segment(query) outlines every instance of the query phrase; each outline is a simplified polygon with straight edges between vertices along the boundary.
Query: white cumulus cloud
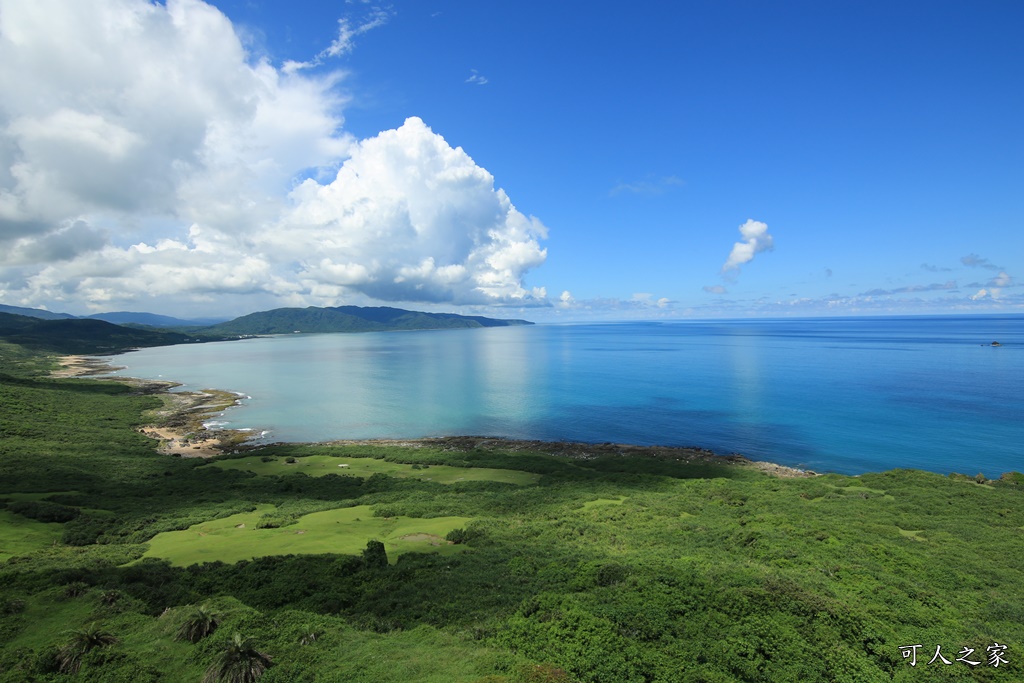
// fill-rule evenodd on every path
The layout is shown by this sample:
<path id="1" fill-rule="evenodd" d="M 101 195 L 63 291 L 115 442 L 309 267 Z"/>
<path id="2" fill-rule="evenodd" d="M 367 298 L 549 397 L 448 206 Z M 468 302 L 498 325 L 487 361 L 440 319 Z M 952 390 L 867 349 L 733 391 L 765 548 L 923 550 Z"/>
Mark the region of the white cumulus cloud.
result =
<path id="1" fill-rule="evenodd" d="M 742 265 L 751 261 L 756 254 L 774 249 L 773 238 L 768 232 L 768 227 L 765 223 L 749 219 L 738 228 L 744 241 L 735 243 L 726 261 L 721 270 L 723 274 L 733 271 L 738 271 Z"/>
<path id="2" fill-rule="evenodd" d="M 278 229 L 267 235 L 269 247 L 302 263 L 301 278 L 318 283 L 344 285 L 377 299 L 392 301 L 451 301 L 457 303 L 527 303 L 536 297 L 521 284 L 525 272 L 544 263 L 546 252 L 539 244 L 547 229 L 537 220 L 519 213 L 502 189 L 495 189 L 493 176 L 475 163 L 461 148 L 453 148 L 415 116 L 398 128 L 360 142 L 329 185 L 307 179 L 291 193 L 296 206 L 285 215 Z M 314 252 L 319 260 L 305 258 Z"/>

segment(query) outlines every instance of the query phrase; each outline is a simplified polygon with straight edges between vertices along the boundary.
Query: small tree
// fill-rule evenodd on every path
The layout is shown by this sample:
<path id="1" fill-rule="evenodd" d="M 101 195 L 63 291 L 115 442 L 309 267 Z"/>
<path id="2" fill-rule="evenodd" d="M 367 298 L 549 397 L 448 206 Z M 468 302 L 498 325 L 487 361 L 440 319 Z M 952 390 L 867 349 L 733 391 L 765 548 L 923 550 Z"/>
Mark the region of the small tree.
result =
<path id="1" fill-rule="evenodd" d="M 372 540 L 367 542 L 367 546 L 363 553 L 363 558 L 365 563 L 368 568 L 386 568 L 388 565 L 388 560 L 383 542 Z"/>
<path id="2" fill-rule="evenodd" d="M 178 630 L 175 637 L 176 640 L 185 640 L 192 643 L 196 643 L 206 637 L 212 634 L 217 628 L 219 624 L 218 615 L 203 607 L 197 607 L 181 625 Z"/>
<path id="3" fill-rule="evenodd" d="M 107 647 L 117 643 L 120 640 L 108 632 L 104 631 L 95 624 L 73 632 L 70 641 L 57 652 L 56 660 L 59 670 L 64 673 L 74 674 L 79 671 L 84 656 L 94 649 Z"/>
<path id="4" fill-rule="evenodd" d="M 243 639 L 239 633 L 235 633 L 232 639 L 205 673 L 201 683 L 255 683 L 272 664 L 272 658 L 268 655 L 257 650 L 248 639 Z"/>

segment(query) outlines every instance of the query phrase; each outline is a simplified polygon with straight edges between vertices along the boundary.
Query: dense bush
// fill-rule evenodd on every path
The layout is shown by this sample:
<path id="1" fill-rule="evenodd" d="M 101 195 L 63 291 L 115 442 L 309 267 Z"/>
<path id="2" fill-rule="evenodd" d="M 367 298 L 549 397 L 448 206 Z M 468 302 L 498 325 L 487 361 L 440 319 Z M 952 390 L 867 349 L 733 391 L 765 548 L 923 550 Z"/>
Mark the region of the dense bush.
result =
<path id="1" fill-rule="evenodd" d="M 80 511 L 76 508 L 44 501 L 21 501 L 7 503 L 6 508 L 10 511 L 23 516 L 45 522 L 56 522 L 60 523 L 67 522 L 79 516 Z"/>

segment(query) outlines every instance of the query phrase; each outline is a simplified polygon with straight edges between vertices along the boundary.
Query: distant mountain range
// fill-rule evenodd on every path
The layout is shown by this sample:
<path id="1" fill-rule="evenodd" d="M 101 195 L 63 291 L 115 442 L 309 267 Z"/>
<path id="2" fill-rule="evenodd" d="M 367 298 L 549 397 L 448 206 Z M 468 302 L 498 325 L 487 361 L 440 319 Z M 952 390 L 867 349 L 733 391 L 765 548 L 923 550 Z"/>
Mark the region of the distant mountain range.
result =
<path id="1" fill-rule="evenodd" d="M 142 347 L 224 340 L 247 336 L 274 334 L 459 329 L 533 324 L 524 320 L 506 320 L 475 316 L 420 312 L 388 307 L 368 307 L 348 306 L 321 308 L 283 308 L 249 314 L 229 321 L 212 324 L 204 320 L 185 320 L 147 313 L 122 312 L 99 314 L 85 318 L 42 310 L 10 306 L 0 304 L 0 340 L 60 353 L 79 354 L 106 354 Z"/>
<path id="2" fill-rule="evenodd" d="M 0 313 L 5 313 L 49 320 L 64 319 L 72 319 L 78 317 L 69 314 L 61 313 L 56 313 L 41 309 L 27 308 L 0 304 Z"/>
<path id="3" fill-rule="evenodd" d="M 76 316 L 64 313 L 56 313 L 41 309 L 27 308 L 0 304 L 0 313 L 8 313 L 50 320 L 63 319 L 96 319 L 120 325 L 132 324 L 156 327 L 184 327 L 207 326 L 223 322 L 225 318 L 191 319 L 187 320 L 168 316 L 142 312 L 113 312 L 101 313 L 88 316 Z"/>
<path id="4" fill-rule="evenodd" d="M 478 316 L 419 312 L 387 307 L 373 307 L 342 306 L 323 308 L 314 307 L 302 308 L 283 308 L 249 314 L 230 321 L 206 327 L 197 331 L 228 335 L 248 335 L 302 333 L 386 331 L 393 330 L 421 330 L 474 328 L 532 324 L 527 321 L 494 319 Z"/>

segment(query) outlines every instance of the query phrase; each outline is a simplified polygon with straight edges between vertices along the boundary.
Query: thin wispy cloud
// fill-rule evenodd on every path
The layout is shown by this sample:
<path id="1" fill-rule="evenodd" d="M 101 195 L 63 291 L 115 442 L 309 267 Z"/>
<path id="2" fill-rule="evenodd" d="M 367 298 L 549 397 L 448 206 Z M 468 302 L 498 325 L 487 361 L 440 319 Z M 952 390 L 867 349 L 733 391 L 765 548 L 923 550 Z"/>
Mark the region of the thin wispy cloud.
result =
<path id="1" fill-rule="evenodd" d="M 685 184 L 683 180 L 673 175 L 659 178 L 651 178 L 630 182 L 622 182 L 618 183 L 609 190 L 609 196 L 613 197 L 626 194 L 654 196 L 661 195 L 676 187 L 682 186 Z"/>
<path id="2" fill-rule="evenodd" d="M 862 293 L 857 296 L 885 296 L 899 294 L 954 290 L 959 289 L 956 281 L 951 280 L 943 283 L 933 283 L 925 285 L 913 285 L 891 289 L 873 289 Z"/>
<path id="3" fill-rule="evenodd" d="M 298 70 L 312 68 L 320 65 L 329 58 L 336 58 L 352 52 L 356 44 L 355 39 L 360 36 L 374 29 L 385 25 L 393 14 L 391 8 L 374 6 L 366 15 L 357 20 L 347 17 L 338 18 L 338 31 L 337 35 L 330 45 L 316 55 L 313 59 L 306 61 L 286 61 L 282 68 L 287 73 L 292 73 Z"/>
<path id="4" fill-rule="evenodd" d="M 920 267 L 924 270 L 935 273 L 942 272 L 951 272 L 952 268 L 942 267 L 925 263 L 922 263 Z"/>
<path id="5" fill-rule="evenodd" d="M 655 298 L 653 294 L 646 292 L 633 294 L 630 301 L 635 304 L 641 307 L 654 307 L 662 309 L 666 308 L 671 304 L 678 303 L 666 297 Z"/>
<path id="6" fill-rule="evenodd" d="M 1002 267 L 994 264 L 988 259 L 984 258 L 972 253 L 959 259 L 963 265 L 974 268 L 981 268 L 996 271 L 1002 270 Z"/>
<path id="7" fill-rule="evenodd" d="M 471 69 L 471 75 L 464 82 L 479 85 L 485 85 L 489 82 L 488 78 L 482 75 L 475 69 Z"/>
<path id="8" fill-rule="evenodd" d="M 703 286 L 702 290 L 707 293 L 719 295 L 728 293 L 725 287 L 721 285 L 714 285 L 712 286 Z"/>

